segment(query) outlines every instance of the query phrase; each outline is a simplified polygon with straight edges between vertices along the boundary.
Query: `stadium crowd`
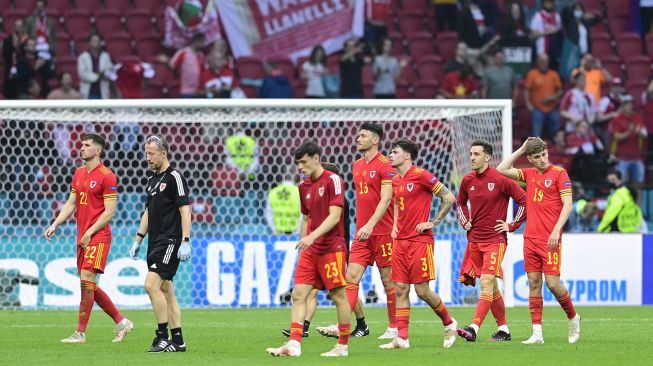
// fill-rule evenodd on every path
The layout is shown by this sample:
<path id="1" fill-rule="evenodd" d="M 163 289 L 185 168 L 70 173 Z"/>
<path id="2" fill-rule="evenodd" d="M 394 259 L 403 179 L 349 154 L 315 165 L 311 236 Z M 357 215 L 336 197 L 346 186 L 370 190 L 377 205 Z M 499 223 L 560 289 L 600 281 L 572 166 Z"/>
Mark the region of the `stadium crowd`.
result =
<path id="1" fill-rule="evenodd" d="M 513 100 L 513 131 L 515 148 L 528 136 L 541 136 L 549 141 L 551 160 L 568 169 L 575 184 L 576 209 L 568 228 L 573 231 L 596 231 L 617 171 L 619 184 L 628 187 L 634 201 L 649 207 L 647 178 L 653 171 L 648 132 L 653 126 L 653 83 L 649 53 L 653 55 L 652 15 L 653 1 L 570 0 L 367 0 L 365 36 L 346 41 L 341 52 L 329 55 L 317 44 L 307 57 L 262 60 L 255 57 L 232 58 L 227 40 L 207 44 L 204 34 L 196 34 L 179 50 L 163 47 L 163 6 L 181 1 L 137 0 L 127 1 L 91 0 L 4 0 L 0 2 L 3 28 L 2 94 L 5 99 L 198 98 L 484 98 Z M 62 184 L 77 155 L 76 136 L 90 129 L 106 132 L 110 139 L 109 160 L 124 161 L 140 152 L 145 127 L 134 122 L 115 126 L 94 126 L 74 123 L 34 125 L 27 130 L 2 120 L 0 130 L 4 156 L 9 162 L 28 158 L 24 146 L 9 146 L 29 134 L 44 141 L 43 164 L 5 167 L 7 184 L 49 194 L 48 180 Z M 222 196 L 244 196 L 251 192 L 270 189 L 284 174 L 276 171 L 274 181 L 256 182 L 262 171 L 233 159 L 235 146 L 229 146 L 228 139 L 238 133 L 233 129 L 214 142 L 221 144 L 210 152 L 221 162 L 198 178 L 198 189 Z M 245 131 L 239 146 L 248 146 L 252 164 L 269 156 L 258 151 L 269 148 L 269 139 L 255 129 Z M 195 214 L 213 217 L 210 197 L 199 197 Z M 199 162 L 206 151 L 188 151 L 187 165 Z M 12 173 L 35 177 L 27 182 L 11 180 Z M 346 131 L 334 132 L 336 140 L 346 135 Z"/>

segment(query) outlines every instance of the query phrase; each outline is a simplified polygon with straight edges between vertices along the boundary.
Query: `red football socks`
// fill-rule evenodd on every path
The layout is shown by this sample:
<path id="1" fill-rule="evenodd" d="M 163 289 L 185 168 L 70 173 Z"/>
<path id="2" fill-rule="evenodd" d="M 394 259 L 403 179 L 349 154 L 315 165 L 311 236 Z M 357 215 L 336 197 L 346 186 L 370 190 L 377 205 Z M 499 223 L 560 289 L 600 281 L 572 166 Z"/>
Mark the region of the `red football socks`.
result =
<path id="1" fill-rule="evenodd" d="M 349 304 L 351 313 L 352 312 L 353 312 L 355 307 L 358 300 L 359 285 L 357 284 L 347 284 L 346 287 L 346 294 Z"/>
<path id="2" fill-rule="evenodd" d="M 396 292 L 394 286 L 386 290 L 387 302 L 388 325 L 389 328 L 397 328 L 396 321 Z"/>
<path id="3" fill-rule="evenodd" d="M 569 294 L 568 290 L 562 297 L 558 298 L 557 299 L 562 308 L 565 312 L 567 315 L 568 319 L 572 319 L 576 316 L 576 312 L 569 295 Z"/>
<path id="4" fill-rule="evenodd" d="M 493 294 L 493 298 L 491 307 L 491 311 L 493 315 L 498 326 L 507 325 L 505 308 L 505 304 L 502 295 L 500 291 L 498 291 Z"/>
<path id="5" fill-rule="evenodd" d="M 535 325 L 541 325 L 542 320 L 543 304 L 543 298 L 540 296 L 530 296 L 529 299 L 529 309 L 531 314 L 532 324 Z"/>
<path id="6" fill-rule="evenodd" d="M 434 311 L 442 321 L 444 326 L 448 326 L 449 325 L 453 322 L 443 301 L 440 301 L 440 304 L 434 308 L 433 309 Z"/>
<path id="7" fill-rule="evenodd" d="M 90 281 L 80 280 L 81 293 L 81 297 L 79 309 L 78 320 L 78 325 L 77 330 L 83 333 L 86 331 L 87 325 L 90 317 L 94 302 L 94 297 L 95 283 Z"/>
<path id="8" fill-rule="evenodd" d="M 485 294 L 481 293 L 479 301 L 477 305 L 473 321 L 473 325 L 474 324 L 480 327 L 488 313 L 490 309 L 492 304 L 492 300 L 493 296 L 489 294 Z"/>
<path id="9" fill-rule="evenodd" d="M 404 339 L 408 339 L 408 329 L 410 313 L 410 307 L 403 308 L 396 308 L 396 323 L 398 330 L 398 337 Z"/>
<path id="10" fill-rule="evenodd" d="M 338 324 L 339 336 L 338 340 L 338 344 L 343 345 L 347 345 L 350 336 L 351 330 L 351 325 L 352 324 L 349 323 L 345 324 Z"/>
<path id="11" fill-rule="evenodd" d="M 95 301 L 104 311 L 107 314 L 113 319 L 116 324 L 120 323 L 124 318 L 124 317 L 119 311 L 109 297 L 103 290 L 96 286 L 94 293 L 94 297 Z"/>
<path id="12" fill-rule="evenodd" d="M 290 328 L 290 339 L 296 341 L 301 342 L 304 328 L 303 324 L 299 323 L 296 323 L 292 322 Z"/>

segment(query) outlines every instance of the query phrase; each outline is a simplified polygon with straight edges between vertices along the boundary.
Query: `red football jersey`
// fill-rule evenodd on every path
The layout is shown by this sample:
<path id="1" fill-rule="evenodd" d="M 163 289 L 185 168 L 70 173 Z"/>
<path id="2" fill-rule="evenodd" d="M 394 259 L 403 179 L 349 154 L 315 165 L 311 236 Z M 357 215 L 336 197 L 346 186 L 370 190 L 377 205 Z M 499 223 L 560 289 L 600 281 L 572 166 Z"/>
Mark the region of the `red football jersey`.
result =
<path id="1" fill-rule="evenodd" d="M 317 179 L 307 178 L 299 184 L 299 188 L 302 214 L 308 215 L 308 227 L 307 234 L 309 234 L 320 226 L 329 215 L 329 206 L 336 206 L 343 207 L 343 212 L 339 222 L 333 229 L 317 239 L 308 249 L 313 253 L 318 254 L 322 254 L 340 251 L 345 251 L 344 226 L 344 191 L 344 183 L 341 177 L 336 174 L 326 170 Z"/>
<path id="2" fill-rule="evenodd" d="M 526 202 L 526 195 L 519 185 L 514 181 L 500 174 L 493 167 L 489 167 L 483 173 L 471 172 L 463 178 L 457 198 L 457 212 L 459 220 L 462 226 L 471 220 L 472 228 L 467 234 L 468 241 L 479 243 L 501 242 L 505 243 L 507 239 L 506 233 L 499 233 L 494 230 L 497 220 L 505 220 L 509 203 L 511 197 L 521 205 L 513 221 L 519 222 L 523 219 Z M 471 214 L 467 203 L 471 204 Z"/>
<path id="3" fill-rule="evenodd" d="M 396 175 L 396 171 L 390 164 L 389 159 L 380 153 L 380 152 L 373 158 L 368 163 L 364 157 L 354 162 L 352 170 L 355 187 L 356 196 L 356 229 L 359 230 L 362 226 L 366 224 L 373 215 L 380 201 L 381 195 L 381 187 L 387 185 L 391 186 L 393 177 Z M 393 220 L 393 208 L 390 204 L 386 213 L 373 229 L 372 235 L 390 235 L 392 230 Z"/>
<path id="4" fill-rule="evenodd" d="M 72 185 L 71 193 L 76 194 L 76 214 L 78 234 L 77 239 L 78 244 L 86 230 L 91 227 L 105 210 L 104 200 L 117 200 L 117 179 L 113 172 L 106 167 L 100 162 L 96 168 L 89 172 L 85 166 L 78 168 L 74 174 Z M 108 223 L 91 237 L 92 242 L 101 239 L 110 242 L 111 236 L 110 227 Z"/>
<path id="5" fill-rule="evenodd" d="M 421 168 L 411 166 L 403 178 L 399 173 L 394 177 L 392 181 L 395 203 L 398 207 L 398 216 L 397 221 L 398 232 L 396 240 L 407 240 L 431 243 L 434 242 L 434 235 L 432 229 L 420 234 L 416 230 L 416 226 L 421 223 L 429 221 L 429 217 L 432 203 L 432 195 L 439 192 L 444 186 L 433 174 Z"/>
<path id="6" fill-rule="evenodd" d="M 524 235 L 525 238 L 529 238 L 541 240 L 548 240 L 555 225 L 559 218 L 562 207 L 562 202 L 561 197 L 572 195 L 572 183 L 565 169 L 551 164 L 542 174 L 535 168 L 518 169 L 518 180 L 526 182 L 527 216 L 528 217 Z M 560 235 L 562 237 L 562 229 Z"/>

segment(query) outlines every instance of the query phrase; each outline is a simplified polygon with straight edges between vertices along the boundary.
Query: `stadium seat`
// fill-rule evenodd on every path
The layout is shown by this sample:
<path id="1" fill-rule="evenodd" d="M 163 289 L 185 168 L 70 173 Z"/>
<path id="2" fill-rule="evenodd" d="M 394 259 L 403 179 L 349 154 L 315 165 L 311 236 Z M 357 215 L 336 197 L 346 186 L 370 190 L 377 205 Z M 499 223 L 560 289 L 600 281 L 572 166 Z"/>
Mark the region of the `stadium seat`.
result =
<path id="1" fill-rule="evenodd" d="M 161 86 L 161 87 L 166 85 L 168 80 L 172 78 L 172 73 L 170 69 L 166 63 L 158 62 L 151 62 L 152 66 L 155 72 L 154 77 L 149 80 L 149 84 L 155 86 Z"/>
<path id="2" fill-rule="evenodd" d="M 411 59 L 409 58 L 405 58 L 408 62 L 406 66 L 402 69 L 399 77 L 398 80 L 399 81 L 408 83 L 409 85 L 413 83 L 415 81 L 419 79 L 416 74 L 415 72 L 414 65 Z"/>
<path id="3" fill-rule="evenodd" d="M 68 72 L 72 74 L 76 85 L 79 79 L 77 72 L 77 58 L 74 56 L 59 56 L 56 61 L 56 69 L 57 73 Z"/>
<path id="4" fill-rule="evenodd" d="M 397 99 L 408 99 L 412 98 L 412 96 L 410 88 L 411 84 L 405 81 L 399 80 L 396 84 L 396 93 L 395 95 Z"/>
<path id="5" fill-rule="evenodd" d="M 580 0 L 579 2 L 584 6 L 587 13 L 602 14 L 602 7 L 601 0 Z"/>
<path id="6" fill-rule="evenodd" d="M 623 16 L 617 16 L 613 17 L 609 17 L 607 21 L 608 21 L 608 25 L 610 29 L 613 34 L 617 34 L 621 32 L 625 32 L 627 29 L 628 20 L 627 17 Z"/>
<path id="7" fill-rule="evenodd" d="M 423 23 L 424 14 L 408 13 L 400 17 L 398 21 L 399 27 L 400 32 L 406 36 L 413 34 L 417 32 L 425 32 L 424 21 Z"/>
<path id="8" fill-rule="evenodd" d="M 56 35 L 56 39 L 57 55 L 62 56 L 67 56 L 72 54 L 71 51 L 71 40 L 69 36 L 65 33 L 57 33 Z"/>
<path id="9" fill-rule="evenodd" d="M 628 76 L 628 81 L 635 80 L 641 80 L 648 81 L 651 76 L 651 59 L 647 56 L 641 56 L 632 57 L 625 61 L 626 67 L 626 72 Z"/>
<path id="10" fill-rule="evenodd" d="M 616 34 L 615 39 L 618 54 L 625 59 L 631 56 L 638 55 L 642 55 L 642 41 L 640 35 L 636 33 L 626 32 Z"/>
<path id="11" fill-rule="evenodd" d="M 78 55 L 87 50 L 88 48 L 88 34 L 80 34 L 78 35 L 74 35 L 73 39 L 74 43 L 75 54 Z"/>
<path id="12" fill-rule="evenodd" d="M 600 59 L 603 66 L 615 77 L 622 78 L 622 63 L 619 57 L 615 56 L 607 56 Z"/>
<path id="13" fill-rule="evenodd" d="M 373 87 L 374 89 L 374 83 L 372 82 L 365 82 L 364 80 L 363 85 L 363 90 L 365 98 L 374 98 Z"/>
<path id="14" fill-rule="evenodd" d="M 431 99 L 435 98 L 435 97 L 438 92 L 439 88 L 439 82 L 432 80 L 425 81 L 420 81 L 414 85 L 413 89 L 413 94 L 415 98 L 420 99 Z"/>
<path id="15" fill-rule="evenodd" d="M 72 7 L 72 5 L 71 0 L 48 0 L 46 4 L 46 7 L 47 11 L 51 11 L 55 10 L 59 13 L 61 14 L 67 10 L 68 9 Z"/>
<path id="16" fill-rule="evenodd" d="M 73 0 L 75 4 L 75 9 L 84 10 L 88 11 L 90 14 L 94 14 L 100 10 L 101 10 L 101 6 L 102 0 Z M 108 0 L 109 3 L 115 1 L 113 0 Z"/>
<path id="17" fill-rule="evenodd" d="M 95 26 L 99 34 L 104 38 L 108 37 L 109 35 L 118 31 L 122 30 L 122 15 L 115 9 L 102 9 L 97 12 L 95 19 Z"/>
<path id="18" fill-rule="evenodd" d="M 149 60 L 155 57 L 163 52 L 162 41 L 160 37 L 153 35 L 147 35 L 142 37 L 136 37 L 135 40 L 136 45 L 136 49 L 138 56 L 145 60 Z"/>
<path id="19" fill-rule="evenodd" d="M 236 66 L 240 79 L 263 79 L 265 76 L 265 72 L 262 61 L 256 57 L 251 57 L 246 56 L 238 58 L 236 62 Z"/>
<path id="20" fill-rule="evenodd" d="M 132 52 L 132 43 L 131 36 L 128 34 L 123 32 L 113 34 L 106 39 L 106 43 L 105 48 L 112 58 L 112 59 L 116 59 L 122 56 L 126 55 L 130 55 Z"/>
<path id="21" fill-rule="evenodd" d="M 439 32 L 436 36 L 436 42 L 440 56 L 446 61 L 454 58 L 455 52 L 458 42 L 458 32 Z"/>
<path id="22" fill-rule="evenodd" d="M 5 11 L 3 17 L 3 23 L 6 33 L 9 34 L 13 31 L 15 20 L 19 19 L 23 19 L 27 17 L 27 13 L 21 9 L 10 9 Z"/>
<path id="23" fill-rule="evenodd" d="M 629 6 L 622 1 L 606 0 L 608 1 L 604 1 L 605 5 L 606 5 L 607 17 L 609 19 L 616 17 L 622 17 L 627 18 L 629 14 Z"/>
<path id="24" fill-rule="evenodd" d="M 136 8 L 139 8 L 148 10 L 151 14 L 155 14 L 157 12 L 161 9 L 161 4 L 162 4 L 160 0 L 134 0 L 134 5 L 135 3 Z"/>
<path id="25" fill-rule="evenodd" d="M 126 14 L 130 9 L 130 1 L 132 0 L 109 0 L 105 2 L 106 9 L 107 8 L 115 9 L 121 12 L 121 14 Z"/>
<path id="26" fill-rule="evenodd" d="M 116 63 L 123 63 L 121 64 L 130 63 L 140 63 L 141 59 L 137 56 L 129 54 L 122 54 L 117 56 L 112 60 Z"/>
<path id="27" fill-rule="evenodd" d="M 444 63 L 441 57 L 437 56 L 430 56 L 418 61 L 418 71 L 420 80 L 425 81 L 438 81 L 443 79 L 444 75 L 444 71 L 443 67 Z"/>
<path id="28" fill-rule="evenodd" d="M 82 9 L 70 9 L 65 14 L 65 25 L 67 30 L 69 34 L 80 34 L 82 33 L 86 34 L 90 33 L 92 29 L 91 20 L 91 14 L 88 10 Z"/>
<path id="29" fill-rule="evenodd" d="M 270 62 L 274 62 L 280 70 L 282 74 L 292 80 L 296 78 L 295 69 L 291 59 L 287 57 L 272 57 L 267 60 Z"/>
<path id="30" fill-rule="evenodd" d="M 362 69 L 362 81 L 364 84 L 367 83 L 374 83 L 374 80 L 372 70 L 372 65 L 368 64 L 365 64 Z"/>
<path id="31" fill-rule="evenodd" d="M 247 98 L 256 98 L 258 94 L 258 89 L 256 86 L 248 85 L 243 85 L 241 84 L 240 88 L 242 89 Z"/>
<path id="32" fill-rule="evenodd" d="M 429 8 L 427 4 L 431 2 L 430 1 L 420 0 L 402 0 L 401 3 L 401 10 L 412 10 L 424 13 L 425 12 L 429 11 L 430 7 Z"/>
<path id="33" fill-rule="evenodd" d="M 16 0 L 18 1 L 14 1 L 15 8 L 18 9 L 24 10 L 26 13 L 31 14 L 33 13 L 36 7 L 36 0 Z"/>
<path id="34" fill-rule="evenodd" d="M 393 49 L 392 54 L 396 56 L 400 56 L 405 54 L 404 45 L 404 37 L 401 33 L 397 32 L 391 32 L 387 35 L 393 42 Z"/>
<path id="35" fill-rule="evenodd" d="M 420 32 L 412 35 L 408 37 L 408 47 L 410 55 L 415 59 L 419 61 L 421 59 L 425 57 L 432 56 L 435 54 L 435 48 L 433 43 L 433 39 L 430 33 L 426 32 Z"/>
<path id="36" fill-rule="evenodd" d="M 296 79 L 297 80 L 292 80 L 293 97 L 296 98 L 305 98 L 306 84 L 303 80 Z"/>
<path id="37" fill-rule="evenodd" d="M 165 15 L 164 11 L 161 10 L 155 13 L 155 18 L 156 22 L 155 27 L 159 33 L 163 34 L 165 31 Z"/>
<path id="38" fill-rule="evenodd" d="M 612 41 L 609 35 L 604 33 L 595 33 L 591 35 L 591 39 L 592 53 L 601 59 L 613 55 Z"/>
<path id="39" fill-rule="evenodd" d="M 641 97 L 643 92 L 647 89 L 648 80 L 629 80 L 626 84 L 626 89 L 629 94 L 633 97 L 633 100 L 637 110 L 643 108 L 642 99 Z"/>
<path id="40" fill-rule="evenodd" d="M 153 30 L 152 23 L 151 21 L 152 17 L 149 11 L 145 9 L 132 9 L 127 12 L 126 17 L 126 27 L 129 32 L 130 33 L 135 36 L 142 33 L 151 33 Z"/>
<path id="41" fill-rule="evenodd" d="M 645 47 L 647 51 L 648 55 L 653 57 L 653 33 L 648 33 L 647 35 L 646 33 L 644 44 L 645 42 Z"/>

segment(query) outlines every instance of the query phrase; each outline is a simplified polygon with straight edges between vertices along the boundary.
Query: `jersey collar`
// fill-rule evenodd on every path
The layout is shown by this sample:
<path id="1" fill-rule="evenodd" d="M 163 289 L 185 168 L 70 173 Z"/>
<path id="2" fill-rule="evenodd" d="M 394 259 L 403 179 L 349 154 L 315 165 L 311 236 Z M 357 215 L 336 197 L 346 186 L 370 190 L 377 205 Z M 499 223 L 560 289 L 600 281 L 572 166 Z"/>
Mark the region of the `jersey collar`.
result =
<path id="1" fill-rule="evenodd" d="M 381 153 L 380 151 L 377 151 L 376 155 L 371 159 L 368 162 L 365 158 L 365 155 L 363 155 L 363 160 L 364 160 L 366 164 L 368 164 L 373 163 L 371 162 L 378 158 Z"/>

